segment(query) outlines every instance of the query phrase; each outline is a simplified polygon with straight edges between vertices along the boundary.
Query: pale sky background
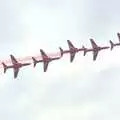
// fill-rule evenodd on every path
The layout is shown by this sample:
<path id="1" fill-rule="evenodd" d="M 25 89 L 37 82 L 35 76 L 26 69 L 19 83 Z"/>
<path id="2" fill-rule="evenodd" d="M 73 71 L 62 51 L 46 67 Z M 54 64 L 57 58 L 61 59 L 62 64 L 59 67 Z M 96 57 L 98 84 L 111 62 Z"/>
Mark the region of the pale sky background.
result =
<path id="1" fill-rule="evenodd" d="M 77 54 L 73 63 L 69 63 L 69 54 L 64 56 L 61 60 L 50 63 L 47 72 L 43 73 L 43 64 L 38 64 L 35 69 L 31 66 L 21 69 L 18 76 L 17 80 L 13 80 L 13 71 L 9 69 L 5 75 L 3 73 L 3 69 L 1 69 L 0 82 L 0 119 L 3 120 L 120 120 L 120 97 L 119 93 L 120 89 L 120 47 L 116 48 L 112 51 L 108 50 L 102 51 L 99 54 L 96 62 L 92 62 L 92 53 L 88 53 L 84 58 L 82 52 Z M 60 46 L 64 49 L 69 49 L 66 40 L 70 39 L 76 47 L 81 47 L 83 44 L 87 47 L 91 47 L 89 40 L 90 38 L 94 38 L 99 45 L 109 45 L 109 40 L 118 41 L 117 32 L 120 32 L 120 4 L 119 0 L 0 0 L 0 59 L 3 60 L 9 59 L 9 55 L 12 54 L 18 57 L 23 57 L 31 55 L 39 54 L 39 49 L 41 48 L 50 53 L 59 52 L 58 46 Z"/>

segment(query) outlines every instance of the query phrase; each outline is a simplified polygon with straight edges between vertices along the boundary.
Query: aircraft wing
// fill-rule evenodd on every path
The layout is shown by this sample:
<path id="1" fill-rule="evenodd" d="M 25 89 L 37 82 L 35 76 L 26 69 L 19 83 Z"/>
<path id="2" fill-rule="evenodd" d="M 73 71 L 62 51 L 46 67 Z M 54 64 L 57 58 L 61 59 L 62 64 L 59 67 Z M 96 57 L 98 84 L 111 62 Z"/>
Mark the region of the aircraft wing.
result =
<path id="1" fill-rule="evenodd" d="M 69 48 L 72 49 L 70 48 L 75 48 L 71 41 L 69 40 L 67 40 Z"/>
<path id="2" fill-rule="evenodd" d="M 14 68 L 14 78 L 17 78 L 19 70 L 19 68 Z"/>
<path id="3" fill-rule="evenodd" d="M 45 62 L 42 64 L 44 64 L 43 68 L 44 66 L 44 72 L 46 72 L 48 67 L 49 62 Z"/>
<path id="4" fill-rule="evenodd" d="M 98 53 L 98 51 L 93 51 L 93 60 L 95 61 L 97 57 Z"/>
<path id="5" fill-rule="evenodd" d="M 18 63 L 18 62 L 13 55 L 10 55 L 13 65 L 14 64 Z"/>
<path id="6" fill-rule="evenodd" d="M 93 39 L 90 39 L 90 41 L 92 45 L 93 48 L 97 48 L 98 46 Z"/>
<path id="7" fill-rule="evenodd" d="M 40 48 L 41 55 L 45 57 L 48 57 L 46 53 L 41 49 Z"/>
<path id="8" fill-rule="evenodd" d="M 74 58 L 76 53 L 70 53 L 70 62 L 73 62 Z"/>

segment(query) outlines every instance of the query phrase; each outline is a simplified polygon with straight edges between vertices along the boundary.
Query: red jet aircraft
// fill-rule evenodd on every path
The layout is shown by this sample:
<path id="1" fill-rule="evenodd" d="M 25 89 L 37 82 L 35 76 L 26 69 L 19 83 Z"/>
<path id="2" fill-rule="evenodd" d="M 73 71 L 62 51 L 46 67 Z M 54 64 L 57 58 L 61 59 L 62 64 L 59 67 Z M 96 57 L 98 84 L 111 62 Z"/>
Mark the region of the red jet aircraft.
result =
<path id="1" fill-rule="evenodd" d="M 70 53 L 70 62 L 73 62 L 74 58 L 76 53 L 80 51 L 84 51 L 84 48 L 80 48 L 80 49 L 75 47 L 70 40 L 67 40 L 68 46 L 69 46 L 69 50 L 64 50 L 60 47 L 59 47 L 61 54 L 62 57 L 64 55 L 62 54 L 69 53 Z"/>
<path id="2" fill-rule="evenodd" d="M 13 65 L 8 66 L 3 62 L 2 62 L 4 69 L 4 73 L 6 73 L 6 70 L 9 68 L 13 68 L 14 72 L 14 78 L 18 78 L 17 77 L 19 71 L 19 67 L 20 69 L 21 67 L 30 65 L 32 63 L 19 63 L 13 55 L 10 55 L 12 62 Z"/>
<path id="3" fill-rule="evenodd" d="M 92 47 L 91 49 L 88 49 L 83 46 L 84 50 L 84 56 L 85 56 L 87 52 L 93 51 L 93 60 L 95 61 L 97 57 L 99 51 L 104 49 L 108 49 L 109 47 L 108 46 L 102 47 L 98 46 L 93 39 L 90 39 L 90 40 Z"/>
<path id="4" fill-rule="evenodd" d="M 113 43 L 111 40 L 109 41 L 111 46 L 111 50 L 116 46 L 120 46 L 120 33 L 117 33 L 118 39 L 119 39 L 119 43 Z"/>
<path id="5" fill-rule="evenodd" d="M 44 72 L 46 72 L 48 67 L 49 62 L 53 61 L 54 60 L 60 59 L 61 57 L 62 56 L 53 58 L 48 56 L 47 55 L 41 48 L 40 50 L 42 56 L 42 60 L 37 60 L 33 57 L 32 57 L 34 65 L 34 67 L 35 67 L 37 63 L 42 62 L 43 62 Z"/>

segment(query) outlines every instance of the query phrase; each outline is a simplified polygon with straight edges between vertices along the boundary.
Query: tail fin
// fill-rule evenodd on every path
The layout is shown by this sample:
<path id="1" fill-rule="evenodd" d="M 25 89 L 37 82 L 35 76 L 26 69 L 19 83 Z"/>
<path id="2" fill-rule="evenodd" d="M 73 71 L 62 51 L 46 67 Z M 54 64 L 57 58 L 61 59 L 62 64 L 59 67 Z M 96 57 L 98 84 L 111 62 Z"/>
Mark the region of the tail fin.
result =
<path id="1" fill-rule="evenodd" d="M 6 73 L 7 68 L 8 68 L 6 64 L 3 62 L 2 63 L 4 69 L 4 73 Z"/>
<path id="2" fill-rule="evenodd" d="M 82 47 L 84 50 L 84 57 L 86 55 L 87 51 L 87 50 L 83 45 Z"/>
<path id="3" fill-rule="evenodd" d="M 111 46 L 111 51 L 113 49 L 114 45 L 114 44 L 111 40 L 109 41 Z"/>
<path id="4" fill-rule="evenodd" d="M 37 63 L 37 61 L 33 56 L 32 58 L 34 66 L 35 67 Z"/>
<path id="5" fill-rule="evenodd" d="M 62 58 L 64 51 L 63 53 L 63 49 L 60 47 L 59 47 L 61 56 Z"/>

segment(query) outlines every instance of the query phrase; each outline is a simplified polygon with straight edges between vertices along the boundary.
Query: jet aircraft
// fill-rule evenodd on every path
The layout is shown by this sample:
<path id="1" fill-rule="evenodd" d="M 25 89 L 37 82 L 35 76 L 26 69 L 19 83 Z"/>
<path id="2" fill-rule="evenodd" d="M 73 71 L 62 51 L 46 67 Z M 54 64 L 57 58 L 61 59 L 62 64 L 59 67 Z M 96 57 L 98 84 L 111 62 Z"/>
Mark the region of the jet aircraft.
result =
<path id="1" fill-rule="evenodd" d="M 97 57 L 99 51 L 104 49 L 108 49 L 109 47 L 108 46 L 102 47 L 98 46 L 93 39 L 90 39 L 90 41 L 92 46 L 93 47 L 89 49 L 84 47 L 83 45 L 84 51 L 84 56 L 85 56 L 87 52 L 93 51 L 93 60 L 95 61 Z"/>
<path id="2" fill-rule="evenodd" d="M 111 40 L 109 41 L 111 46 L 111 50 L 116 46 L 120 46 L 120 33 L 117 33 L 117 34 L 119 41 L 118 43 L 113 43 Z"/>
<path id="3" fill-rule="evenodd" d="M 73 62 L 74 58 L 76 53 L 80 51 L 84 51 L 84 48 L 76 48 L 69 39 L 68 41 L 67 39 L 68 47 L 69 45 L 69 50 L 64 50 L 60 47 L 59 47 L 61 54 L 62 57 L 64 55 L 62 54 L 69 53 L 70 53 L 70 62 Z"/>
<path id="4" fill-rule="evenodd" d="M 14 78 L 17 78 L 19 70 L 21 67 L 30 65 L 32 63 L 22 63 L 18 62 L 14 56 L 12 55 L 10 55 L 11 59 L 13 65 L 7 66 L 3 61 L 2 64 L 4 68 L 4 73 L 6 73 L 6 70 L 9 68 L 13 68 L 14 72 Z"/>
<path id="5" fill-rule="evenodd" d="M 34 67 L 35 67 L 37 63 L 42 62 L 43 62 L 43 66 L 44 72 L 46 72 L 48 67 L 49 62 L 53 61 L 54 60 L 60 59 L 61 57 L 62 56 L 58 57 L 53 57 L 55 58 L 50 57 L 41 49 L 40 48 L 40 52 L 42 56 L 42 60 L 37 60 L 33 57 L 32 57 L 34 65 Z"/>

